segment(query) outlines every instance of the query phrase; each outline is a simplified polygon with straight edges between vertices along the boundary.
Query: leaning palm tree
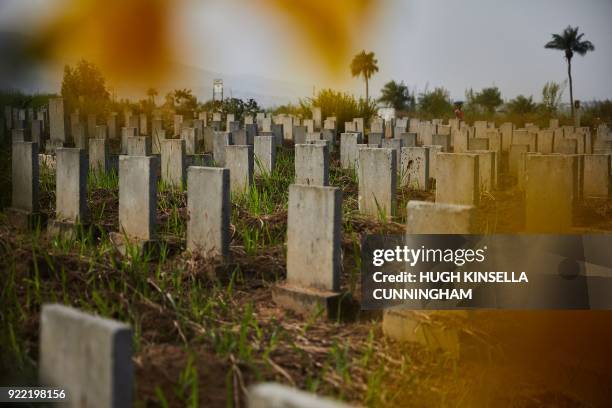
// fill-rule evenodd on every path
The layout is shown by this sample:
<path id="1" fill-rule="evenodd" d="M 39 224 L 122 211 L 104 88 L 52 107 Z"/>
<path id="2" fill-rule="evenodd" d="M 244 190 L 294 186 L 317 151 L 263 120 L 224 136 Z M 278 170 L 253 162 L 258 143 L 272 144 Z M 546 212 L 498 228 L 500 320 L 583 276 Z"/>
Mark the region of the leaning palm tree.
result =
<path id="1" fill-rule="evenodd" d="M 572 118 L 574 115 L 573 87 L 571 69 L 571 60 L 575 53 L 576 53 L 583 57 L 588 51 L 594 51 L 594 46 L 589 40 L 582 41 L 583 33 L 579 34 L 578 33 L 579 28 L 569 26 L 560 34 L 552 34 L 553 39 L 545 45 L 545 48 L 550 49 L 554 49 L 564 51 L 566 60 L 568 65 L 568 71 L 570 94 L 570 99 Z"/>
<path id="2" fill-rule="evenodd" d="M 364 77 L 366 88 L 366 101 L 370 100 L 369 99 L 369 87 L 368 85 L 369 79 L 374 73 L 378 72 L 378 62 L 373 52 L 366 53 L 365 50 L 360 53 L 356 55 L 353 59 L 350 66 L 353 77 L 356 77 L 360 75 Z"/>

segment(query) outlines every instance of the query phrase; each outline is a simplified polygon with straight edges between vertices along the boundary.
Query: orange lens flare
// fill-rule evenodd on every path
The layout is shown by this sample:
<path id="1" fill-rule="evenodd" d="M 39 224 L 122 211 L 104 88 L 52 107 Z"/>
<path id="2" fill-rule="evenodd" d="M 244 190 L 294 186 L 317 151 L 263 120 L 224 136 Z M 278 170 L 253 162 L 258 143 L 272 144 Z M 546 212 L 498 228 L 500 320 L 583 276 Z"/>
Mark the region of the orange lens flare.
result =
<path id="1" fill-rule="evenodd" d="M 170 19 L 171 4 L 169 0 L 71 0 L 59 16 L 39 32 L 34 45 L 37 55 L 64 63 L 84 58 L 93 62 L 112 80 L 149 81 L 167 74 L 172 58 Z"/>
<path id="2" fill-rule="evenodd" d="M 134 83 L 152 83 L 171 74 L 175 55 L 174 50 L 178 48 L 173 27 L 174 11 L 185 5 L 181 1 L 158 0 L 68 0 L 58 15 L 41 29 L 35 39 L 32 49 L 34 56 L 49 61 L 63 64 L 84 58 L 98 65 L 110 80 Z M 265 0 L 260 8 L 261 12 L 276 12 L 288 19 L 293 30 L 287 33 L 303 43 L 310 56 L 318 60 L 322 67 L 332 73 L 345 72 L 351 53 L 355 47 L 354 40 L 366 21 L 369 11 L 375 0 Z"/>

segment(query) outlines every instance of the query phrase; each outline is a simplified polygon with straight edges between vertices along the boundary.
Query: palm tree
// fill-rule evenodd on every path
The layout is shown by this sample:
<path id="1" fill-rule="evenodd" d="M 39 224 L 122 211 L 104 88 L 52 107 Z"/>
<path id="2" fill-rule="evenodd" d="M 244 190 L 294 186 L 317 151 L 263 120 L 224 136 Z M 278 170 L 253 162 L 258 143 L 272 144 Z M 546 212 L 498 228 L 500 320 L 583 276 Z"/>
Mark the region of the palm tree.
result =
<path id="1" fill-rule="evenodd" d="M 366 53 L 365 50 L 355 56 L 352 61 L 350 66 L 353 77 L 356 77 L 361 75 L 365 78 L 366 92 L 366 101 L 370 100 L 369 99 L 369 88 L 368 83 L 369 79 L 374 73 L 378 72 L 378 62 L 373 52 Z"/>
<path id="2" fill-rule="evenodd" d="M 154 88 L 153 89 L 152 87 L 147 89 L 147 95 L 153 103 L 154 105 L 155 101 L 155 97 L 158 95 L 158 91 Z"/>
<path id="3" fill-rule="evenodd" d="M 408 88 L 403 81 L 399 83 L 393 80 L 384 85 L 384 86 L 381 90 L 381 97 L 377 100 L 389 107 L 393 107 L 397 111 L 405 110 L 409 108 L 410 103 L 413 102 L 414 98 L 409 92 Z"/>
<path id="4" fill-rule="evenodd" d="M 545 48 L 550 49 L 554 49 L 564 51 L 568 66 L 568 72 L 570 92 L 570 99 L 572 118 L 574 114 L 573 87 L 571 69 L 571 60 L 575 53 L 576 53 L 583 57 L 588 51 L 594 51 L 595 47 L 589 40 L 582 41 L 583 33 L 578 34 L 579 27 L 574 27 L 569 26 L 560 34 L 552 34 L 553 39 L 545 45 Z"/>

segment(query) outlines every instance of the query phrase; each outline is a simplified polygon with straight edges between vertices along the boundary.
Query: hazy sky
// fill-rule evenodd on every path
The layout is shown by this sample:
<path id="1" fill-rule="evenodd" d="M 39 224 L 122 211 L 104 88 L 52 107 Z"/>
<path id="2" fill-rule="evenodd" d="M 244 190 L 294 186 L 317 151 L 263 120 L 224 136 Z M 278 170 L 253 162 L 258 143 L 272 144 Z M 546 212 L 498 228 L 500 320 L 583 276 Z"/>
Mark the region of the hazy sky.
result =
<path id="1" fill-rule="evenodd" d="M 539 97 L 543 84 L 549 80 L 562 81 L 568 76 L 563 53 L 542 48 L 554 33 L 561 32 L 568 24 L 577 25 L 596 46 L 596 51 L 584 57 L 574 57 L 573 66 L 576 99 L 612 98 L 612 0 L 521 0 L 503 1 L 481 0 L 418 0 L 412 1 L 384 0 L 379 2 L 378 10 L 363 27 L 362 34 L 356 41 L 355 52 L 363 48 L 374 51 L 378 58 L 380 70 L 372 80 L 371 89 L 376 93 L 388 79 L 402 80 L 412 88 L 443 86 L 449 89 L 453 98 L 462 98 L 467 87 L 478 88 L 496 84 L 505 97 L 513 97 L 520 93 Z M 220 1 L 194 2 L 185 10 L 183 29 L 188 38 L 193 38 L 193 47 L 184 53 L 182 60 L 223 72 L 258 75 L 293 81 L 298 80 L 310 86 L 317 84 L 332 85 L 363 93 L 362 80 L 350 78 L 347 61 L 347 74 L 344 80 L 326 80 L 322 78 L 318 61 L 303 57 L 301 44 L 283 33 L 286 28 L 280 18 L 255 12 L 257 8 L 246 6 L 243 2 Z M 200 61 L 194 49 L 207 49 Z M 217 38 L 219 41 L 201 42 L 197 38 Z"/>
<path id="2" fill-rule="evenodd" d="M 363 49 L 375 51 L 381 69 L 371 80 L 371 94 L 376 95 L 384 83 L 392 79 L 405 82 L 410 88 L 419 91 L 426 87 L 445 86 L 454 99 L 462 99 L 466 88 L 479 89 L 486 86 L 497 85 L 506 99 L 520 94 L 533 95 L 539 101 L 542 86 L 548 80 L 561 81 L 567 77 L 567 67 L 562 53 L 542 48 L 554 33 L 560 32 L 569 24 L 579 26 L 586 38 L 594 43 L 596 51 L 584 57 L 576 56 L 573 61 L 575 98 L 584 100 L 612 98 L 612 0 L 522 0 L 504 1 L 482 0 L 380 0 L 368 17 L 355 28 L 351 46 L 355 52 Z M 260 0 L 186 0 L 177 3 L 172 19 L 178 59 L 181 63 L 227 74 L 257 76 L 301 84 L 307 89 L 331 86 L 360 94 L 364 93 L 362 80 L 350 77 L 348 57 L 345 76 L 329 76 L 323 61 L 308 51 L 309 47 L 292 29 L 293 22 L 268 7 L 263 7 Z M 0 30 L 22 29 L 35 21 L 35 16 L 45 15 L 50 5 L 64 0 L 0 0 Z M 569 99 L 567 90 L 563 99 Z"/>

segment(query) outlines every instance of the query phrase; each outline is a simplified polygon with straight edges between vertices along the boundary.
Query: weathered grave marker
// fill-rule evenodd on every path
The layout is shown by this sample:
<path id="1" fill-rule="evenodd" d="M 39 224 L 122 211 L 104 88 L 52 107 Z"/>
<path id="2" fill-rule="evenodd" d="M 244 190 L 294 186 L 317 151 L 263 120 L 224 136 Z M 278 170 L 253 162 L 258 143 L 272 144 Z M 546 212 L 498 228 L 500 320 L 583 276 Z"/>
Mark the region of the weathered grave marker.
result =
<path id="1" fill-rule="evenodd" d="M 213 155 L 216 165 L 223 167 L 225 164 L 225 150 L 226 146 L 230 145 L 232 141 L 232 134 L 227 132 L 217 132 L 215 131 L 213 135 Z"/>
<path id="2" fill-rule="evenodd" d="M 512 138 L 515 127 L 513 123 L 509 122 L 506 122 L 501 125 L 499 129 L 502 136 L 502 151 L 509 151 L 511 143 L 513 144 Z"/>
<path id="3" fill-rule="evenodd" d="M 382 148 L 391 149 L 393 150 L 396 157 L 396 163 L 398 168 L 398 172 L 401 171 L 401 152 L 402 144 L 401 139 L 394 139 L 386 138 L 382 140 L 381 146 Z"/>
<path id="4" fill-rule="evenodd" d="M 133 156 L 151 156 L 152 152 L 151 138 L 147 136 L 133 136 L 127 138 L 127 154 Z"/>
<path id="5" fill-rule="evenodd" d="M 478 155 L 479 185 L 479 190 L 482 192 L 492 192 L 496 186 L 497 182 L 496 160 L 497 158 L 495 152 L 490 150 L 477 150 L 469 152 Z"/>
<path id="6" fill-rule="evenodd" d="M 109 171 L 109 149 L 107 139 L 94 138 L 89 140 L 89 167 L 91 171 L 98 173 L 105 173 Z"/>
<path id="7" fill-rule="evenodd" d="M 537 143 L 537 134 L 529 131 L 525 129 L 521 129 L 512 131 L 512 140 L 511 145 L 529 145 L 529 151 L 536 151 Z"/>
<path id="8" fill-rule="evenodd" d="M 402 133 L 399 135 L 399 139 L 400 139 L 402 143 L 402 147 L 416 147 L 417 145 L 417 134 L 415 133 Z"/>
<path id="9" fill-rule="evenodd" d="M 471 206 L 452 204 L 421 201 L 409 201 L 407 205 L 407 211 L 406 230 L 407 234 L 472 234 L 477 233 L 476 211 L 475 207 Z"/>
<path id="10" fill-rule="evenodd" d="M 256 124 L 251 124 L 249 125 L 245 125 L 245 129 L 247 141 L 246 144 L 251 145 L 251 147 L 254 143 L 254 139 L 257 135 L 258 131 L 258 125 Z"/>
<path id="11" fill-rule="evenodd" d="M 108 134 L 108 129 L 107 125 L 97 125 L 95 128 L 94 135 L 90 138 L 106 139 L 109 137 Z"/>
<path id="12" fill-rule="evenodd" d="M 478 155 L 466 153 L 438 153 L 436 160 L 436 202 L 443 203 L 466 205 L 478 205 L 480 196 L 479 185 L 479 166 Z"/>
<path id="13" fill-rule="evenodd" d="M 283 145 L 284 137 L 284 129 L 283 124 L 274 124 L 274 122 L 271 126 L 271 130 L 275 138 L 276 142 L 275 144 L 278 146 L 282 146 Z"/>
<path id="14" fill-rule="evenodd" d="M 489 148 L 489 139 L 485 137 L 481 137 L 483 138 L 469 138 L 468 141 L 468 151 L 488 150 Z"/>
<path id="15" fill-rule="evenodd" d="M 305 126 L 293 126 L 293 140 L 294 144 L 305 144 L 306 142 L 306 132 L 307 130 Z"/>
<path id="16" fill-rule="evenodd" d="M 542 130 L 538 132 L 537 139 L 537 147 L 536 151 L 544 154 L 548 154 L 553 152 L 554 140 L 554 130 Z"/>
<path id="17" fill-rule="evenodd" d="M 529 152 L 529 145 L 513 145 L 515 144 L 509 146 L 509 157 L 508 161 L 509 165 L 509 174 L 515 177 L 518 177 L 519 165 L 520 158 L 523 153 Z"/>
<path id="18" fill-rule="evenodd" d="M 53 98 L 49 100 L 49 120 L 50 140 L 48 146 L 51 148 L 48 150 L 53 150 L 57 147 L 63 146 L 66 142 L 66 125 L 63 102 L 63 98 Z"/>
<path id="19" fill-rule="evenodd" d="M 383 133 L 369 133 L 368 136 L 368 145 L 373 146 L 380 147 L 382 143 L 383 137 Z"/>
<path id="20" fill-rule="evenodd" d="M 359 193 L 358 197 L 359 209 L 362 213 L 378 217 L 389 218 L 395 214 L 396 200 L 397 176 L 397 166 L 395 153 L 392 149 L 372 148 L 360 148 L 358 154 L 359 167 L 358 168 L 358 183 Z"/>
<path id="21" fill-rule="evenodd" d="M 187 155 L 193 155 L 197 153 L 198 145 L 199 133 L 197 128 L 189 127 L 185 127 L 181 129 L 180 139 L 185 140 L 185 147 Z"/>
<path id="22" fill-rule="evenodd" d="M 77 224 L 86 224 L 89 220 L 89 213 L 87 203 L 87 176 L 89 168 L 88 161 L 88 156 L 85 150 L 74 148 L 56 148 L 56 204 L 55 219 L 49 221 L 48 230 L 51 235 L 71 236 L 76 233 L 75 228 Z"/>
<path id="23" fill-rule="evenodd" d="M 554 141 L 554 145 L 553 152 L 563 154 L 577 154 L 578 152 L 577 146 L 578 144 L 577 140 L 573 139 L 562 139 Z"/>
<path id="24" fill-rule="evenodd" d="M 172 136 L 179 136 L 182 128 L 183 119 L 183 115 L 177 115 L 175 114 L 173 118 L 173 125 L 174 135 Z"/>
<path id="25" fill-rule="evenodd" d="M 4 209 L 8 216 L 7 219 L 16 226 L 22 228 L 33 228 L 40 218 L 39 211 L 39 171 L 38 144 L 31 142 L 13 142 L 12 147 L 12 158 L 11 162 L 12 180 L 12 198 L 11 207 Z"/>
<path id="26" fill-rule="evenodd" d="M 149 135 L 148 128 L 149 128 L 148 123 L 148 117 L 146 113 L 141 113 L 138 118 L 139 118 L 138 127 L 139 131 L 139 135 Z"/>
<path id="27" fill-rule="evenodd" d="M 30 135 L 30 140 L 36 143 L 40 146 L 42 146 L 44 142 L 43 125 L 43 121 L 41 120 L 34 120 L 31 122 Z"/>
<path id="28" fill-rule="evenodd" d="M 91 138 L 96 137 L 96 133 L 97 119 L 96 115 L 91 113 L 87 115 L 87 123 L 86 134 L 88 138 Z"/>
<path id="29" fill-rule="evenodd" d="M 137 128 L 133 127 L 122 127 L 121 130 L 121 154 L 127 154 L 128 152 L 128 138 L 131 137 L 137 136 Z"/>
<path id="30" fill-rule="evenodd" d="M 185 146 L 185 141 L 181 139 L 167 139 L 162 142 L 161 157 L 161 180 L 171 186 L 182 188 L 185 180 L 186 159 Z"/>
<path id="31" fill-rule="evenodd" d="M 89 139 L 86 133 L 86 129 L 85 124 L 81 123 L 75 123 L 72 127 L 72 135 L 75 147 L 87 150 L 88 148 L 88 143 Z"/>
<path id="32" fill-rule="evenodd" d="M 286 282 L 275 287 L 273 294 L 274 301 L 280 305 L 301 314 L 309 315 L 322 308 L 330 319 L 337 317 L 338 307 L 342 297 L 340 291 L 341 248 L 342 193 L 340 189 L 333 187 L 294 185 L 289 186 L 289 195 L 287 229 L 287 277 Z"/>
<path id="33" fill-rule="evenodd" d="M 429 179 L 436 179 L 436 164 L 437 154 L 443 151 L 442 146 L 436 145 L 429 145 L 427 146 L 422 146 L 428 149 L 428 171 Z M 429 186 L 431 189 L 431 182 Z"/>
<path id="34" fill-rule="evenodd" d="M 340 148 L 341 164 L 342 168 L 346 169 L 351 168 L 355 168 L 358 155 L 357 145 L 361 143 L 361 133 L 341 133 L 341 139 Z"/>
<path id="35" fill-rule="evenodd" d="M 21 129 L 12 129 L 11 134 L 12 143 L 13 142 L 31 142 L 32 140 L 26 129 L 19 128 Z"/>
<path id="36" fill-rule="evenodd" d="M 205 257 L 221 257 L 225 259 L 229 256 L 230 228 L 231 203 L 230 194 L 230 170 L 225 168 L 203 167 L 191 166 L 188 170 L 188 195 L 187 208 L 188 212 L 187 237 L 187 249 L 201 254 Z"/>
<path id="37" fill-rule="evenodd" d="M 584 155 L 583 193 L 585 198 L 594 197 L 606 198 L 610 196 L 610 180 L 611 156 L 607 154 Z"/>
<path id="38" fill-rule="evenodd" d="M 152 124 L 152 144 L 151 148 L 153 154 L 161 154 L 161 147 L 162 143 L 166 138 L 166 132 L 162 127 L 161 120 L 154 120 Z"/>
<path id="39" fill-rule="evenodd" d="M 295 145 L 295 184 L 326 186 L 329 184 L 329 153 L 327 145 L 307 144 Z"/>
<path id="40" fill-rule="evenodd" d="M 118 113 L 114 112 L 112 112 L 107 119 L 108 137 L 111 139 L 115 139 L 119 135 L 118 118 Z"/>
<path id="41" fill-rule="evenodd" d="M 271 174 L 274 170 L 276 158 L 276 140 L 275 136 L 259 136 L 255 138 L 254 145 L 254 170 L 256 175 Z"/>
<path id="42" fill-rule="evenodd" d="M 525 191 L 525 188 L 527 176 L 527 158 L 529 155 L 542 154 L 538 152 L 520 152 L 518 161 L 517 180 L 517 188 L 521 191 Z"/>
<path id="43" fill-rule="evenodd" d="M 60 304 L 43 304 L 40 322 L 39 380 L 42 385 L 50 387 L 58 387 L 64 389 L 68 399 L 66 406 L 99 408 L 108 407 L 126 408 L 132 406 L 133 367 L 132 362 L 132 331 L 128 325 L 117 321 L 96 316 Z"/>
<path id="44" fill-rule="evenodd" d="M 451 143 L 450 126 L 449 128 L 449 133 L 447 134 L 433 134 L 432 137 L 432 145 L 442 146 L 441 147 L 443 152 L 449 152 Z"/>
<path id="45" fill-rule="evenodd" d="M 321 132 L 308 132 L 306 136 L 306 140 L 305 144 L 316 142 L 322 140 L 321 137 Z"/>
<path id="46" fill-rule="evenodd" d="M 425 191 L 429 189 L 429 181 L 430 175 L 429 148 L 425 147 L 403 147 L 401 150 L 401 161 L 400 178 L 402 186 L 408 186 L 413 189 Z"/>
<path id="47" fill-rule="evenodd" d="M 230 145 L 225 147 L 225 167 L 230 170 L 230 189 L 231 193 L 243 193 L 249 188 L 252 183 L 254 163 L 253 154 L 253 146 L 247 145 Z"/>
<path id="48" fill-rule="evenodd" d="M 156 230 L 157 186 L 155 174 L 155 164 L 156 158 L 151 156 L 133 156 L 121 155 L 119 159 L 119 232 L 109 234 L 111 239 L 123 255 L 127 254 L 131 245 L 144 252 L 150 250 L 155 243 Z"/>
<path id="49" fill-rule="evenodd" d="M 525 224 L 527 232 L 544 233 L 564 233 L 570 230 L 572 223 L 572 214 L 575 195 L 575 179 L 577 171 L 577 162 L 573 156 L 554 155 L 528 155 L 527 160 L 527 174 L 525 198 L 526 208 L 526 220 Z"/>
<path id="50" fill-rule="evenodd" d="M 327 129 L 323 129 L 321 132 L 321 139 L 327 141 L 330 153 L 334 152 L 336 148 L 336 134 L 334 130 Z"/>

